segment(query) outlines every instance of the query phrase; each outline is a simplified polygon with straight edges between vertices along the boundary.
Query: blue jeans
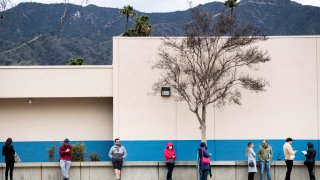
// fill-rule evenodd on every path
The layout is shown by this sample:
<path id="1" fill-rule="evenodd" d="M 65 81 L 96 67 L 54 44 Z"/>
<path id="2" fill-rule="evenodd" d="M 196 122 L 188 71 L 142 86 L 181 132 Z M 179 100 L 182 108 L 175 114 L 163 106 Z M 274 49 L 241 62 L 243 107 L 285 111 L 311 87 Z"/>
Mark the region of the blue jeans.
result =
<path id="1" fill-rule="evenodd" d="M 261 160 L 260 163 L 260 174 L 261 180 L 264 180 L 264 170 L 266 170 L 267 174 L 267 176 L 268 180 L 271 180 L 270 169 L 270 161 L 265 161 Z"/>
<path id="2" fill-rule="evenodd" d="M 69 177 L 69 172 L 71 164 L 71 161 L 64 160 L 60 160 L 60 164 L 62 175 L 64 179 L 68 179 Z"/>

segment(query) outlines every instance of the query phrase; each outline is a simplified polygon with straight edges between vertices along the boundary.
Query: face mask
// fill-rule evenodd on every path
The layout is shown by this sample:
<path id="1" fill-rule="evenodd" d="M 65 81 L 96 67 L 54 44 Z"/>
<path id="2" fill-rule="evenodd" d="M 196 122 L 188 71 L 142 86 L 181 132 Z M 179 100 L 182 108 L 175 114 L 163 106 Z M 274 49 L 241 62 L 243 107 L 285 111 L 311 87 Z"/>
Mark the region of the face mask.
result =
<path id="1" fill-rule="evenodd" d="M 169 146 L 169 149 L 172 150 L 174 148 L 171 146 Z"/>

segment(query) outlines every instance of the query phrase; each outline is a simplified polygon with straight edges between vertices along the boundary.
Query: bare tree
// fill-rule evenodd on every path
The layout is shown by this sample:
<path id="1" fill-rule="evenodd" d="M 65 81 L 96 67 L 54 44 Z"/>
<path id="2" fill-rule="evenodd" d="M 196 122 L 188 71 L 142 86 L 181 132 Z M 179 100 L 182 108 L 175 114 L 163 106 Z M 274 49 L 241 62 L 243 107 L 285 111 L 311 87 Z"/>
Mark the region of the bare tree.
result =
<path id="1" fill-rule="evenodd" d="M 192 21 L 185 26 L 186 38 L 182 39 L 169 38 L 167 37 L 163 39 L 163 44 L 159 51 L 159 58 L 152 67 L 163 72 L 160 79 L 153 84 L 153 92 L 158 93 L 161 87 L 168 86 L 172 88 L 177 101 L 185 101 L 188 105 L 189 110 L 195 114 L 200 125 L 201 133 L 201 140 L 206 142 L 206 135 L 207 109 L 210 104 L 220 108 L 230 103 L 240 104 L 242 88 L 257 92 L 264 91 L 269 82 L 261 78 L 254 78 L 250 70 L 257 71 L 258 64 L 270 61 L 270 59 L 267 51 L 262 51 L 257 47 L 256 42 L 267 40 L 266 36 L 257 29 L 249 25 L 240 26 L 237 22 L 235 16 L 228 13 L 227 16 L 223 11 L 217 15 L 212 15 L 205 11 L 198 9 L 192 9 Z M 233 32 L 228 38 L 223 36 Z"/>

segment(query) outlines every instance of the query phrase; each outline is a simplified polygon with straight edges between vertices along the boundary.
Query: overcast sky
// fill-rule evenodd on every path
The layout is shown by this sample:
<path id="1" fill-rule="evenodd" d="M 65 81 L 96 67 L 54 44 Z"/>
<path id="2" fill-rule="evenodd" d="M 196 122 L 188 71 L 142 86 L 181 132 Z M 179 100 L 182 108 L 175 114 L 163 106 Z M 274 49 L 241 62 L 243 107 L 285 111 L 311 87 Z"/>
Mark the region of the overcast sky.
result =
<path id="1" fill-rule="evenodd" d="M 98 6 L 105 7 L 110 7 L 121 8 L 125 5 L 131 5 L 137 10 L 143 12 L 168 12 L 180 10 L 184 10 L 189 8 L 189 4 L 188 1 L 191 1 L 189 0 L 89 0 L 88 4 L 94 4 Z M 54 3 L 60 3 L 65 1 L 63 0 L 13 0 L 16 5 L 20 2 L 29 2 Z M 311 5 L 320 7 L 320 0 L 292 0 L 305 5 Z M 217 1 L 223 2 L 225 0 L 190 0 L 192 1 L 192 6 L 195 6 L 199 4 L 202 4 L 210 2 Z M 69 0 L 70 3 L 86 5 L 88 5 L 84 3 L 81 3 L 86 0 Z"/>

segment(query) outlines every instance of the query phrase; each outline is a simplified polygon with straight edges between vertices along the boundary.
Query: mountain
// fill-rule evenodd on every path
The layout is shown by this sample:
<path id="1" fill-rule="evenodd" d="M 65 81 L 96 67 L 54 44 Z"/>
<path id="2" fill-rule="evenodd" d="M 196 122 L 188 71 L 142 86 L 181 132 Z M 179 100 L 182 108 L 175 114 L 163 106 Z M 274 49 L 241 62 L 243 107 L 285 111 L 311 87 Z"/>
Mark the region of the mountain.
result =
<path id="1" fill-rule="evenodd" d="M 320 35 L 320 8 L 311 6 L 304 6 L 295 2 L 288 0 L 261 0 L 263 1 L 255 0 L 241 0 L 241 6 L 236 10 L 239 16 L 240 21 L 246 23 L 252 22 L 264 29 L 268 35 Z"/>
<path id="2" fill-rule="evenodd" d="M 68 4 L 68 13 L 61 29 L 57 28 L 62 16 L 64 12 L 65 4 L 60 4 L 21 3 L 5 12 L 0 20 L 0 65 L 63 65 L 68 63 L 70 59 L 77 57 L 83 57 L 85 60 L 85 64 L 112 64 L 112 37 L 120 35 L 123 32 L 125 24 L 125 18 L 119 13 L 119 9 L 98 7 L 93 5 L 89 5 L 85 7 Z M 320 7 L 305 6 L 289 0 L 241 0 L 240 4 L 234 11 L 241 23 L 249 23 L 254 24 L 264 30 L 267 35 L 320 35 Z M 153 26 L 152 36 L 184 36 L 183 25 L 190 20 L 190 10 L 165 13 L 146 13 L 136 12 L 140 15 L 143 14 L 150 16 Z M 198 7 L 217 13 L 223 10 L 228 11 L 223 3 L 213 2 Z M 132 25 L 132 19 L 129 23 Z"/>
<path id="3" fill-rule="evenodd" d="M 68 18 L 62 28 L 60 33 L 57 33 L 57 26 L 64 10 L 64 4 L 53 4 L 49 5 L 34 3 L 22 3 L 6 12 L 0 27 L 0 65 L 60 65 L 67 64 L 71 58 L 80 57 L 84 57 L 86 64 L 112 64 L 112 37 L 121 33 L 124 26 L 124 20 L 119 13 L 119 9 L 107 8 L 103 8 L 91 5 L 84 7 L 73 5 L 68 5 L 69 11 Z"/>

